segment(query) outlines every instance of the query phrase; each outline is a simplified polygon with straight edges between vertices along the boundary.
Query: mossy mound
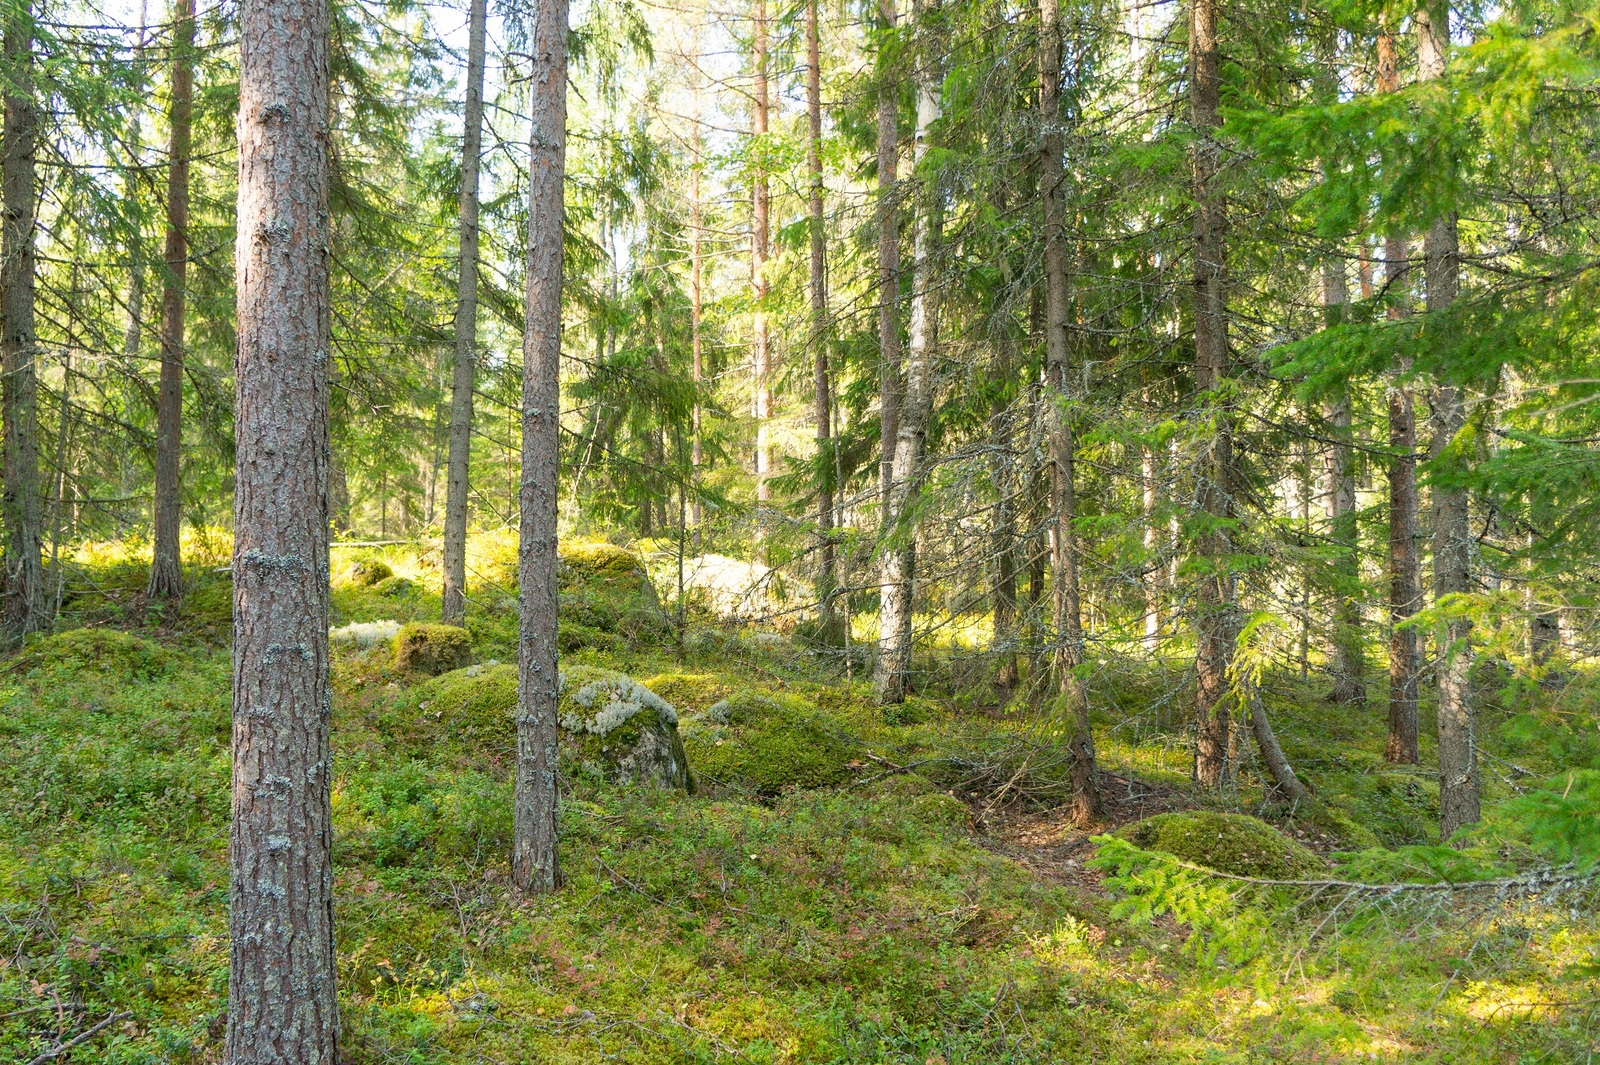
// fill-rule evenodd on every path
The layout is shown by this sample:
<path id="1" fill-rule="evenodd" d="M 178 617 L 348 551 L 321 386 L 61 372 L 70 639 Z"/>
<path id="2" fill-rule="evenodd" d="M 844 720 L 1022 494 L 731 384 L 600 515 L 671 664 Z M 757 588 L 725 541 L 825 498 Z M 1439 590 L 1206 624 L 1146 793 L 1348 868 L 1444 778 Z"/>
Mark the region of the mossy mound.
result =
<path id="1" fill-rule="evenodd" d="M 464 628 L 448 625 L 415 623 L 402 626 L 396 638 L 396 668 L 403 672 L 419 672 L 432 676 L 464 668 L 470 663 L 472 651 L 470 633 Z"/>
<path id="2" fill-rule="evenodd" d="M 686 713 L 698 713 L 730 695 L 731 691 L 720 676 L 712 674 L 664 673 L 644 679 L 641 683 L 662 698 Z"/>
<path id="3" fill-rule="evenodd" d="M 561 654 L 570 654 L 581 650 L 590 649 L 606 653 L 616 653 L 624 650 L 625 642 L 622 637 L 595 627 L 578 623 L 561 622 L 558 626 L 557 645 Z"/>
<path id="4" fill-rule="evenodd" d="M 853 738 L 839 734 L 810 703 L 795 696 L 740 693 L 711 705 L 697 720 L 684 741 L 701 777 L 741 785 L 769 798 L 791 788 L 815 789 L 839 784 L 853 776 L 852 760 L 859 758 L 861 747 Z"/>
<path id="5" fill-rule="evenodd" d="M 416 594 L 419 590 L 416 584 L 407 578 L 392 575 L 378 581 L 371 586 L 374 592 L 385 597 L 392 598 L 410 597 Z"/>
<path id="6" fill-rule="evenodd" d="M 562 671 L 558 710 L 563 758 L 569 761 L 568 771 L 594 771 L 608 779 L 691 790 L 693 783 L 674 707 L 622 673 L 577 664 Z M 511 664 L 472 667 L 438 676 L 419 687 L 417 708 L 420 724 L 474 751 L 508 753 L 514 750 L 518 668 Z"/>
<path id="7" fill-rule="evenodd" d="M 1314 853 L 1261 820 L 1245 815 L 1207 811 L 1188 811 L 1156 815 L 1120 828 L 1116 834 L 1141 848 L 1170 854 L 1184 861 L 1234 875 L 1281 879 L 1300 879 L 1325 871 L 1325 863 Z"/>
<path id="8" fill-rule="evenodd" d="M 672 626 L 637 555 L 608 543 L 578 542 L 559 545 L 559 614 L 563 629 L 570 630 L 567 650 L 590 646 L 601 650 L 617 650 L 616 642 L 594 636 L 602 633 L 630 644 L 659 644 L 672 634 Z"/>
<path id="9" fill-rule="evenodd" d="M 391 567 L 380 559 L 362 559 L 352 563 L 345 571 L 345 578 L 348 583 L 363 587 L 373 587 L 394 576 Z"/>
<path id="10" fill-rule="evenodd" d="M 163 674 L 172 663 L 173 655 L 154 642 L 120 630 L 105 628 L 81 628 L 50 635 L 29 643 L 19 658 L 26 667 L 83 670 L 109 674 L 123 673 L 149 678 Z"/>
<path id="11" fill-rule="evenodd" d="M 619 574 L 630 574 L 640 568 L 640 560 L 634 553 L 605 541 L 564 541 L 558 545 L 558 556 L 561 562 L 572 568 L 580 569 L 592 574 L 614 573 Z"/>

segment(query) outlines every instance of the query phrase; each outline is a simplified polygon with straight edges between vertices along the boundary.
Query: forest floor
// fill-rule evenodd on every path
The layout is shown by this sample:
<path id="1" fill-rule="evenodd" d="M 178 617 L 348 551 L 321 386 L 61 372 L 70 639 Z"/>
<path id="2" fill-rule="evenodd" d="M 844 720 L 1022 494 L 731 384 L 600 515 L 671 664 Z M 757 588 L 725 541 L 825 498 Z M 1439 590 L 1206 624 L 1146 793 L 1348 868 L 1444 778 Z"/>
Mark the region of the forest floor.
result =
<path id="1" fill-rule="evenodd" d="M 1269 696 L 1286 749 L 1321 797 L 1309 817 L 1272 807 L 1246 764 L 1236 794 L 1204 800 L 1187 787 L 1180 664 L 1110 662 L 1093 684 L 1108 822 L 1084 832 L 1064 819 L 1065 771 L 1049 728 L 1027 713 L 982 712 L 947 679 L 969 670 L 955 647 L 926 661 L 927 688 L 899 709 L 875 706 L 867 686 L 796 640 L 696 625 L 683 637 L 636 599 L 603 556 L 574 556 L 564 600 L 563 662 L 622 671 L 676 705 L 697 788 L 691 795 L 615 784 L 580 767 L 568 775 L 562 815 L 564 888 L 553 896 L 522 900 L 506 885 L 512 736 L 506 708 L 474 718 L 460 694 L 515 652 L 515 622 L 504 571 L 484 577 L 470 615 L 476 670 L 432 680 L 398 671 L 384 623 L 437 618 L 429 568 L 413 555 L 391 551 L 386 581 L 335 569 L 335 855 L 344 1060 L 352 1063 L 671 1062 L 1438 1062 L 1587 1062 L 1600 1053 L 1600 925 L 1592 880 L 1514 884 L 1517 872 L 1540 867 L 1508 816 L 1524 776 L 1600 766 L 1589 681 L 1576 677 L 1561 697 L 1527 691 L 1488 698 L 1481 725 L 1492 763 L 1486 828 L 1460 852 L 1428 846 L 1435 791 L 1425 772 L 1384 764 L 1382 711 L 1332 708 L 1295 675 L 1271 679 Z M 111 548 L 85 554 L 65 610 L 73 625 L 0 664 L 0 1060 L 27 1062 L 93 1030 L 54 1061 L 118 1064 L 218 1061 L 226 995 L 230 593 L 225 572 L 197 565 L 178 619 L 149 618 L 139 602 L 142 566 Z M 1206 840 L 1186 864 L 1108 841 L 1102 832 L 1171 811 L 1262 813 L 1275 827 L 1253 843 L 1310 874 L 1220 880 L 1194 866 L 1230 862 Z M 1258 881 L 1296 879 L 1357 882 L 1438 881 L 1434 894 L 1291 887 Z M 720 725 L 708 709 L 726 698 L 752 709 Z"/>

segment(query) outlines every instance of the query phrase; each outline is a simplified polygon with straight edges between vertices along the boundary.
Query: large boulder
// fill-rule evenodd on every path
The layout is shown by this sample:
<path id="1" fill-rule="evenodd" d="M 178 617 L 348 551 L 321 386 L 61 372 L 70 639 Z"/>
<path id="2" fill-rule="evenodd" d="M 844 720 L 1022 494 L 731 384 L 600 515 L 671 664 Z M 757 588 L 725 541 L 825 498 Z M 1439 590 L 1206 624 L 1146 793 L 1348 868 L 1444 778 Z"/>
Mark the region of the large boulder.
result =
<path id="1" fill-rule="evenodd" d="M 1122 827 L 1116 834 L 1143 849 L 1170 854 L 1186 862 L 1234 875 L 1279 879 L 1301 879 L 1326 870 L 1326 864 L 1314 852 L 1259 819 L 1245 815 L 1210 811 L 1186 811 L 1156 815 Z"/>
<path id="2" fill-rule="evenodd" d="M 693 779 L 678 728 L 678 718 L 674 707 L 622 673 L 583 665 L 572 665 L 561 671 L 558 707 L 561 754 L 567 772 L 595 772 L 611 780 L 685 790 L 693 789 Z M 442 742 L 461 743 L 470 749 L 510 754 L 515 748 L 515 719 L 517 696 L 517 668 L 511 664 L 489 663 L 441 675 L 416 688 L 419 725 L 437 734 Z"/>
<path id="3" fill-rule="evenodd" d="M 396 639 L 396 668 L 403 672 L 418 672 L 433 676 L 464 668 L 472 661 L 471 637 L 467 629 L 451 625 L 420 623 L 411 623 L 399 629 Z"/>
<path id="4" fill-rule="evenodd" d="M 837 785 L 851 778 L 863 752 L 855 738 L 842 733 L 809 702 L 793 694 L 740 692 L 712 704 L 688 721 L 687 743 L 701 777 L 749 789 L 769 798 L 789 789 L 815 789 Z"/>

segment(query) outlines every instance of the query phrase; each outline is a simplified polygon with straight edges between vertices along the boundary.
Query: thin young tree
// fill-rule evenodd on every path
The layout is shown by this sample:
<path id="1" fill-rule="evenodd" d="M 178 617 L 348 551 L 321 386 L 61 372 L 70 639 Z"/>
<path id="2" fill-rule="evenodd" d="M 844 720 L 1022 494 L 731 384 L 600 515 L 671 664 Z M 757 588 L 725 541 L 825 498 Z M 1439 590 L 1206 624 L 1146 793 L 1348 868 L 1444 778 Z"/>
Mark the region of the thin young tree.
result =
<path id="1" fill-rule="evenodd" d="M 538 0 L 532 31 L 532 78 L 523 389 L 519 565 L 520 602 L 517 737 L 511 877 L 516 888 L 529 893 L 553 892 L 559 884 L 557 807 L 558 803 L 557 512 L 559 457 L 561 306 L 563 252 L 568 0 Z"/>
<path id="2" fill-rule="evenodd" d="M 771 422 L 774 411 L 774 379 L 776 372 L 766 306 L 770 290 L 767 264 L 770 252 L 770 186 L 766 158 L 771 106 L 769 77 L 770 31 L 766 0 L 752 0 L 752 49 L 753 83 L 751 121 L 751 137 L 754 147 L 752 170 L 751 274 L 755 307 L 752 324 L 752 350 L 754 385 L 753 413 L 757 423 L 756 459 L 757 501 L 762 508 L 770 503 L 772 466 Z"/>
<path id="3" fill-rule="evenodd" d="M 831 387 L 827 337 L 829 332 L 824 207 L 824 178 L 821 158 L 822 114 L 818 0 L 806 0 L 805 29 L 807 55 L 806 84 L 808 124 L 807 163 L 809 178 L 808 218 L 810 231 L 809 288 L 811 318 L 811 344 L 813 348 L 814 414 L 818 464 L 818 524 L 821 554 L 817 592 L 819 629 L 825 637 L 832 638 L 837 628 L 833 597 L 838 584 L 834 519 L 833 462 L 831 456 Z"/>
<path id="4" fill-rule="evenodd" d="M 1459 829 L 1480 819 L 1480 798 L 1474 724 L 1475 708 L 1470 676 L 1474 656 L 1471 619 L 1447 607 L 1447 617 L 1436 627 L 1438 696 L 1437 725 L 1440 772 L 1440 809 L 1441 837 L 1447 840 Z M 1450 596 L 1468 594 L 1472 589 L 1472 545 L 1467 488 L 1448 482 L 1448 450 L 1467 421 L 1461 387 L 1447 380 L 1436 380 L 1431 393 L 1429 457 L 1435 479 L 1432 489 L 1434 590 L 1436 605 Z M 1450 208 L 1433 220 L 1424 240 L 1425 306 L 1430 315 L 1443 315 L 1457 299 L 1460 286 L 1460 255 L 1456 212 Z M 1449 53 L 1449 6 L 1446 1 L 1420 8 L 1414 15 L 1418 39 L 1418 74 L 1422 82 L 1443 80 Z"/>
<path id="5" fill-rule="evenodd" d="M 1419 763 L 1418 693 L 1422 651 L 1420 633 L 1408 623 L 1422 606 L 1418 521 L 1419 505 L 1416 476 L 1416 430 L 1413 400 L 1407 378 L 1411 370 L 1409 356 L 1398 357 L 1386 392 L 1390 455 L 1388 459 L 1389 514 L 1388 551 L 1390 635 L 1389 648 L 1390 689 L 1385 757 L 1393 763 Z M 1386 314 L 1393 321 L 1408 314 L 1407 292 L 1410 279 L 1407 242 L 1403 236 L 1391 233 L 1384 241 L 1384 281 L 1390 303 Z M 1394 34 L 1385 25 L 1376 40 L 1378 91 L 1391 94 L 1400 90 Z"/>
<path id="6" fill-rule="evenodd" d="M 329 516 L 328 512 L 330 320 L 329 243 L 329 12 L 326 0 L 244 0 L 239 7 L 239 175 L 236 256 L 237 320 L 232 827 L 230 839 L 231 895 L 228 1019 L 223 1061 L 271 1065 L 334 1065 L 339 1059 L 333 906 L 329 662 Z"/>
<path id="7" fill-rule="evenodd" d="M 900 256 L 897 207 L 898 156 L 898 85 L 890 59 L 894 54 L 886 46 L 898 20 L 895 0 L 879 0 L 882 40 L 878 61 L 880 82 L 877 97 L 877 197 L 876 201 L 879 365 L 880 383 L 880 497 L 885 509 L 888 504 L 897 434 L 902 354 L 898 314 L 900 283 Z"/>
<path id="8" fill-rule="evenodd" d="M 1225 197 L 1219 178 L 1221 147 L 1219 141 L 1221 83 L 1217 0 L 1192 0 L 1190 10 L 1189 57 L 1190 120 L 1195 132 L 1190 154 L 1193 209 L 1193 261 L 1195 384 L 1205 414 L 1212 419 L 1198 473 L 1198 503 L 1204 522 L 1196 546 L 1202 567 L 1197 607 L 1195 780 L 1204 788 L 1224 785 L 1231 771 L 1230 752 L 1229 670 L 1239 626 L 1235 601 L 1235 580 L 1231 571 L 1233 500 L 1233 442 L 1229 414 L 1215 397 L 1229 373 L 1225 245 L 1227 218 Z"/>
<path id="9" fill-rule="evenodd" d="M 442 561 L 443 578 L 442 622 L 462 626 L 466 615 L 466 570 L 465 563 L 477 321 L 477 272 L 479 233 L 479 183 L 486 41 L 486 0 L 470 0 L 468 53 L 459 198 L 459 267 L 455 322 L 455 354 L 453 368 Z"/>
<path id="10" fill-rule="evenodd" d="M 1080 825 L 1091 824 L 1102 815 L 1095 775 L 1095 755 L 1087 696 L 1078 668 L 1083 664 L 1083 639 L 1076 530 L 1075 440 L 1072 423 L 1071 304 L 1061 105 L 1062 42 L 1059 0 L 1039 0 L 1039 148 L 1045 277 L 1046 411 L 1051 469 L 1050 479 L 1054 621 L 1058 640 L 1054 658 L 1059 724 L 1067 729 L 1073 792 L 1072 817 Z"/>
<path id="11" fill-rule="evenodd" d="M 1323 410 L 1333 439 L 1324 450 L 1324 511 L 1335 553 L 1332 592 L 1335 601 L 1330 661 L 1333 702 L 1343 705 L 1361 705 L 1366 699 L 1361 629 L 1359 549 L 1356 504 L 1356 480 L 1351 451 L 1352 414 L 1349 384 L 1341 383 L 1333 397 L 1326 402 Z M 1325 327 L 1342 324 L 1350 301 L 1343 259 L 1335 255 L 1322 263 L 1321 292 Z"/>
<path id="12" fill-rule="evenodd" d="M 0 596 L 0 637 L 10 643 L 49 624 L 45 573 L 43 565 L 37 430 L 38 351 L 34 309 L 36 278 L 36 165 L 40 112 L 34 93 L 34 12 L 27 2 L 14 7 L 4 29 L 6 76 L 3 137 L 0 141 L 0 207 L 4 214 L 0 243 L 0 371 L 3 375 L 3 493 L 0 503 L 5 529 L 4 586 Z"/>
<path id="13" fill-rule="evenodd" d="M 170 92 L 165 254 L 162 300 L 161 357 L 158 391 L 154 494 L 153 554 L 146 599 L 166 601 L 169 611 L 182 597 L 180 539 L 181 507 L 180 484 L 187 264 L 189 252 L 189 184 L 193 83 L 193 55 L 196 27 L 195 0 L 176 0 Z"/>
<path id="14" fill-rule="evenodd" d="M 927 429 L 931 413 L 936 365 L 934 359 L 938 325 L 934 254 L 940 240 L 940 214 L 937 196 L 931 188 L 913 210 L 912 289 L 907 348 L 888 503 L 883 517 L 880 576 L 879 651 L 874 680 L 878 698 L 885 703 L 902 703 L 908 693 L 911 660 L 916 538 L 913 513 L 920 486 Z M 931 128 L 939 118 L 941 81 L 932 38 L 925 25 L 930 9 L 919 6 L 916 57 L 917 105 L 912 164 L 919 178 L 938 183 L 924 172 Z"/>

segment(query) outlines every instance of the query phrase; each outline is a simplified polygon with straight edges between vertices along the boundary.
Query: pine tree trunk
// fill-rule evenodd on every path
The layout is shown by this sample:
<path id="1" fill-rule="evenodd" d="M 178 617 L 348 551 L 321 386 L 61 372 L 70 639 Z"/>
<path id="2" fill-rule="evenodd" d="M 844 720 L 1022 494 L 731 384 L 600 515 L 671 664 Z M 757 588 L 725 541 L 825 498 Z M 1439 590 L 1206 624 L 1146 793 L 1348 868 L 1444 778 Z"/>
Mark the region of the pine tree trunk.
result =
<path id="1" fill-rule="evenodd" d="M 3 370 L 3 514 L 5 530 L 5 574 L 0 616 L 0 637 L 9 643 L 48 625 L 46 580 L 43 565 L 37 430 L 37 340 L 34 327 L 36 190 L 35 165 L 40 111 L 33 97 L 33 11 L 25 4 L 13 12 L 5 30 L 5 54 L 11 71 L 4 107 L 3 159 L 0 186 L 4 215 L 0 251 L 0 366 Z"/>
<path id="2" fill-rule="evenodd" d="M 912 512 L 920 484 L 924 446 L 932 402 L 937 316 L 933 255 L 940 238 L 940 218 L 936 195 L 926 197 L 925 205 L 913 212 L 913 279 L 907 350 L 888 505 L 884 516 L 880 585 L 879 652 L 874 681 L 881 702 L 902 703 L 908 692 L 912 647 L 912 627 L 915 560 L 915 531 Z M 922 39 L 917 58 L 917 116 L 913 155 L 918 180 L 927 177 L 921 172 L 931 126 L 939 117 L 939 80 Z"/>
<path id="3" fill-rule="evenodd" d="M 1390 687 L 1386 759 L 1394 763 L 1419 763 L 1418 686 L 1422 654 L 1420 633 L 1405 624 L 1423 607 L 1419 550 L 1419 507 L 1415 459 L 1416 439 L 1413 400 L 1405 378 L 1411 370 L 1409 357 L 1402 357 L 1395 367 L 1387 401 L 1391 456 L 1388 463 L 1389 511 Z M 1392 301 L 1387 317 L 1395 321 L 1408 313 L 1405 296 L 1408 285 L 1407 244 L 1403 237 L 1391 236 L 1385 240 L 1385 286 Z M 1377 39 L 1378 91 L 1388 93 L 1399 91 L 1395 38 L 1385 27 Z"/>
<path id="4" fill-rule="evenodd" d="M 1438 699 L 1437 722 L 1440 769 L 1441 838 L 1448 840 L 1459 828 L 1479 821 L 1479 789 L 1474 727 L 1475 708 L 1470 677 L 1474 657 L 1471 620 L 1458 616 L 1436 626 Z M 1436 603 L 1452 595 L 1470 593 L 1472 548 L 1467 491 L 1461 487 L 1436 484 L 1432 489 L 1434 590 Z M 1425 238 L 1424 253 L 1427 310 L 1431 315 L 1443 312 L 1453 304 L 1459 291 L 1459 245 L 1456 216 L 1452 210 L 1435 220 Z M 1429 457 L 1436 473 L 1443 472 L 1446 450 L 1465 424 L 1465 408 L 1461 391 L 1455 384 L 1435 383 L 1431 396 Z M 1419 78 L 1427 82 L 1444 78 L 1449 45 L 1447 2 L 1417 11 Z"/>
<path id="5" fill-rule="evenodd" d="M 557 514 L 559 455 L 561 300 L 563 254 L 568 8 L 567 0 L 539 0 L 533 41 L 526 310 L 524 362 L 519 568 L 520 603 L 517 750 L 511 878 L 516 887 L 530 893 L 552 892 L 561 880 L 557 855 L 558 809 Z"/>
<path id="6" fill-rule="evenodd" d="M 702 422 L 703 412 L 701 399 L 704 382 L 702 322 L 703 318 L 703 247 L 704 213 L 701 188 L 702 140 L 700 125 L 699 90 L 697 83 L 695 94 L 695 114 L 692 127 L 691 210 L 691 328 L 692 378 L 695 390 L 695 398 L 692 416 L 692 476 L 695 492 L 690 508 L 689 518 L 693 528 L 692 543 L 696 553 L 700 552 L 702 515 L 699 488 L 700 471 L 703 461 Z"/>
<path id="7" fill-rule="evenodd" d="M 817 586 L 819 630 L 825 640 L 838 638 L 833 598 L 839 585 L 834 534 L 834 503 L 831 428 L 832 415 L 827 336 L 829 332 L 824 221 L 824 181 L 820 152 L 822 132 L 818 0 L 807 0 L 805 29 L 807 50 L 806 84 L 809 131 L 807 161 L 810 180 L 809 214 L 810 228 L 809 284 L 811 311 L 811 341 L 814 352 L 814 414 L 818 461 L 818 524 L 821 556 Z"/>
<path id="8" fill-rule="evenodd" d="M 271 1065 L 333 1065 L 339 1060 L 331 850 L 328 519 L 330 294 L 328 9 L 324 0 L 246 0 L 240 5 L 239 166 L 237 269 L 236 458 L 234 593 L 233 773 L 229 1009 L 224 1061 Z"/>
<path id="9" fill-rule="evenodd" d="M 1335 602 L 1330 666 L 1334 702 L 1343 705 L 1361 705 L 1366 699 L 1361 635 L 1359 549 L 1355 476 L 1351 458 L 1351 408 L 1348 392 L 1341 387 L 1337 396 L 1325 406 L 1324 413 L 1334 439 L 1323 454 L 1326 486 L 1325 511 L 1336 555 L 1332 585 Z M 1322 296 L 1325 325 L 1329 327 L 1342 323 L 1350 299 L 1342 261 L 1333 260 L 1323 263 Z"/>
<path id="10" fill-rule="evenodd" d="M 756 466 L 758 505 L 764 509 L 772 499 L 770 479 L 772 474 L 771 427 L 774 405 L 774 379 L 777 369 L 772 351 L 766 307 L 770 286 L 767 271 L 770 243 L 770 201 L 769 178 L 765 168 L 766 138 L 769 129 L 770 103 L 768 70 L 769 52 L 769 32 L 766 0 L 754 0 L 752 10 L 754 83 L 753 87 L 752 138 L 755 142 L 756 160 L 753 170 L 752 207 L 752 274 L 755 308 L 753 319 L 754 416 L 757 422 Z M 761 517 L 758 526 L 764 531 L 766 519 Z"/>
<path id="11" fill-rule="evenodd" d="M 442 562 L 443 575 L 442 622 L 464 626 L 466 615 L 466 545 L 476 349 L 479 187 L 486 37 L 486 0 L 470 0 L 469 34 L 458 229 L 460 257 L 455 324 L 455 353 L 452 384 Z"/>
<path id="12" fill-rule="evenodd" d="M 1230 716 L 1226 700 L 1229 670 L 1239 627 L 1230 557 L 1234 548 L 1227 525 L 1234 517 L 1232 434 L 1229 411 L 1214 409 L 1215 425 L 1199 470 L 1198 502 L 1212 524 L 1196 545 L 1206 571 L 1200 580 L 1197 610 L 1197 684 L 1195 780 L 1204 788 L 1218 788 L 1230 779 Z M 1220 126 L 1220 78 L 1216 0 L 1192 0 L 1190 36 L 1190 105 L 1196 138 L 1191 157 L 1194 205 L 1194 316 L 1196 388 L 1204 403 L 1212 406 L 1211 394 L 1224 383 L 1229 372 L 1224 241 L 1227 223 L 1225 199 L 1218 180 L 1220 146 L 1215 135 Z"/>
<path id="13" fill-rule="evenodd" d="M 1048 438 L 1051 462 L 1051 526 L 1053 531 L 1054 619 L 1058 643 L 1055 658 L 1060 723 L 1068 729 L 1073 791 L 1072 817 L 1081 827 L 1099 819 L 1102 810 L 1095 778 L 1095 758 L 1087 695 L 1078 671 L 1084 653 L 1075 523 L 1075 448 L 1071 403 L 1074 392 L 1070 362 L 1071 302 L 1067 262 L 1067 236 L 1060 93 L 1062 47 L 1059 0 L 1039 0 L 1040 154 L 1046 301 L 1045 316 L 1046 344 L 1045 415 L 1049 420 Z"/>
<path id="14" fill-rule="evenodd" d="M 188 213 L 194 42 L 196 23 L 194 0 L 177 0 L 172 61 L 167 194 L 167 223 L 162 308 L 161 361 L 157 407 L 153 555 L 146 599 L 167 601 L 169 611 L 182 597 L 180 542 L 181 509 L 180 468 L 188 243 Z"/>
<path id="15" fill-rule="evenodd" d="M 902 354 L 897 312 L 900 284 L 900 249 L 896 206 L 899 150 L 897 126 L 898 111 L 896 87 L 886 63 L 880 59 L 880 79 L 877 103 L 877 152 L 878 184 L 877 217 L 878 234 L 877 255 L 879 297 L 880 411 L 880 498 L 887 514 L 898 430 Z M 885 30 L 892 31 L 897 26 L 896 0 L 879 0 L 879 11 Z"/>

